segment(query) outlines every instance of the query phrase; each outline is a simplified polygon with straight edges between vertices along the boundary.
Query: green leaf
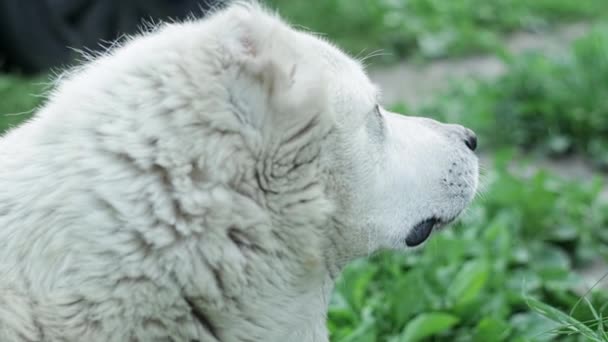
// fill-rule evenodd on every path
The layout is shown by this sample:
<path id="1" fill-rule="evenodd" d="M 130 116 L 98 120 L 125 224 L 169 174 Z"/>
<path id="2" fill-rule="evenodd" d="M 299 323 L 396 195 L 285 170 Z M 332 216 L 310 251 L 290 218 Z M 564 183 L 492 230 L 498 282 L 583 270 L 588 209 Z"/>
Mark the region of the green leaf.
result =
<path id="1" fill-rule="evenodd" d="M 568 270 L 570 267 L 570 261 L 568 256 L 562 249 L 551 246 L 551 245 L 538 243 L 534 245 L 532 259 L 530 266 L 534 269 L 540 272 L 543 272 L 559 270 Z"/>
<path id="2" fill-rule="evenodd" d="M 517 339 L 514 341 L 538 342 L 551 341 L 555 341 L 556 333 L 556 329 L 560 326 L 557 323 L 535 312 L 516 313 L 511 319 L 510 323 L 517 335 Z"/>
<path id="3" fill-rule="evenodd" d="M 456 306 L 463 305 L 477 297 L 487 282 L 489 271 L 488 263 L 484 260 L 473 260 L 467 262 L 463 265 L 452 283 L 448 288 L 447 297 Z"/>
<path id="4" fill-rule="evenodd" d="M 369 263 L 365 260 L 358 260 L 350 265 L 348 269 L 343 272 L 336 285 L 336 290 L 341 293 L 343 298 L 353 310 L 360 311 L 362 310 L 365 304 L 367 290 L 377 270 L 377 266 Z"/>
<path id="5" fill-rule="evenodd" d="M 371 312 L 371 308 L 364 308 L 362 315 L 362 321 L 360 325 L 359 325 L 346 336 L 338 340 L 341 342 L 375 342 L 377 333 L 376 330 L 376 322 Z"/>
<path id="6" fill-rule="evenodd" d="M 447 313 L 436 312 L 434 313 L 428 313 L 420 314 L 407 325 L 399 338 L 399 342 L 412 342 L 419 341 L 425 338 L 445 332 L 457 324 L 460 320 L 458 317 Z"/>
<path id="7" fill-rule="evenodd" d="M 432 309 L 429 304 L 429 301 L 425 295 L 420 293 L 420 288 L 427 285 L 421 285 L 424 281 L 421 272 L 410 272 L 390 282 L 385 286 L 384 291 L 386 291 L 388 298 L 395 298 L 396 303 L 391 307 L 391 317 L 395 324 L 399 326 L 404 326 L 415 314 L 426 311 L 431 311 Z"/>
<path id="8" fill-rule="evenodd" d="M 495 318 L 490 317 L 486 318 L 483 318 L 477 325 L 475 329 L 474 342 L 481 342 L 494 341 L 496 342 L 503 341 L 507 338 L 509 334 L 511 329 L 510 325 L 506 322 L 502 320 Z"/>

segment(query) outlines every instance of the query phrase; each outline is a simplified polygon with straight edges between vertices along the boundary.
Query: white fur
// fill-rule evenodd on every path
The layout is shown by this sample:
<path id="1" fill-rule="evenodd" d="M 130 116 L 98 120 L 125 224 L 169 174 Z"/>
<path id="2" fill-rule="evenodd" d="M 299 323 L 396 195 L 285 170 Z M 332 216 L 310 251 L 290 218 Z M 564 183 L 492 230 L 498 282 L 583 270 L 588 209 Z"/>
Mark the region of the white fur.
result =
<path id="1" fill-rule="evenodd" d="M 415 224 L 431 216 L 452 219 L 473 199 L 477 184 L 477 158 L 464 145 L 465 128 L 375 110 L 378 94 L 359 64 L 332 46 L 308 33 L 295 31 L 254 4 L 235 4 L 203 20 L 170 25 L 136 38 L 68 75 L 33 120 L 9 132 L 0 141 L 0 341 L 327 341 L 325 314 L 334 279 L 349 260 L 385 248 L 405 248 L 404 239 Z"/>

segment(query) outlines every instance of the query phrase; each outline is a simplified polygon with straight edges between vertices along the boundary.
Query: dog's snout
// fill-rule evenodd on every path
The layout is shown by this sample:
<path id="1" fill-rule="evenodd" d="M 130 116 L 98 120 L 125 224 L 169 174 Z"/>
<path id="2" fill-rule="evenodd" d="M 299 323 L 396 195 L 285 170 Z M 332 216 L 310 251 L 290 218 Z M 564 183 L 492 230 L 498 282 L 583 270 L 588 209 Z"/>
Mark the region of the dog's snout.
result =
<path id="1" fill-rule="evenodd" d="M 464 142 L 467 147 L 472 151 L 475 151 L 478 143 L 476 134 L 471 130 L 470 129 L 466 129 Z"/>

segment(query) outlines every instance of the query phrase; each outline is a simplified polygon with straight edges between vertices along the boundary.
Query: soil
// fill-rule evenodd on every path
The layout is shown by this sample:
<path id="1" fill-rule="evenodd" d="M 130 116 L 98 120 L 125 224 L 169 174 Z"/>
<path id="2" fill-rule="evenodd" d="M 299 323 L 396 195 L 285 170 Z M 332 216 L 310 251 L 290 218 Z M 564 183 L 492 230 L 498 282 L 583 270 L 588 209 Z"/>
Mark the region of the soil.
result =
<path id="1" fill-rule="evenodd" d="M 413 108 L 415 108 L 430 98 L 432 94 L 440 90 L 448 84 L 448 80 L 472 76 L 487 78 L 494 78 L 505 72 L 505 66 L 498 56 L 486 55 L 465 58 L 441 60 L 422 65 L 418 63 L 410 63 L 406 61 L 395 65 L 375 67 L 370 67 L 370 78 L 382 88 L 384 104 L 390 105 L 403 101 Z M 530 32 L 516 33 L 506 39 L 505 46 L 508 51 L 514 54 L 519 54 L 529 50 L 538 50 L 548 53 L 559 53 L 565 51 L 570 43 L 589 31 L 590 25 L 583 23 L 576 23 L 561 27 L 551 32 L 542 32 L 534 33 Z"/>

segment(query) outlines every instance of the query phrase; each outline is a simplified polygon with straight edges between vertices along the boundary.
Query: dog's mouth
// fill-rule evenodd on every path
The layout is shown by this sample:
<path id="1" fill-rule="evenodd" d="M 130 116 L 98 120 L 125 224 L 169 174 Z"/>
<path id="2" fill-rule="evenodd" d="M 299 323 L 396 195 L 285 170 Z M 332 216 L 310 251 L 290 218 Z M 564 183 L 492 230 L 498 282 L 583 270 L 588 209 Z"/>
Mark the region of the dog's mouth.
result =
<path id="1" fill-rule="evenodd" d="M 453 221 L 453 219 L 445 220 L 440 219 L 436 217 L 432 217 L 422 221 L 416 225 L 410 231 L 406 237 L 405 242 L 408 247 L 414 247 L 419 245 L 426 241 L 429 237 L 434 229 L 441 227 Z"/>

